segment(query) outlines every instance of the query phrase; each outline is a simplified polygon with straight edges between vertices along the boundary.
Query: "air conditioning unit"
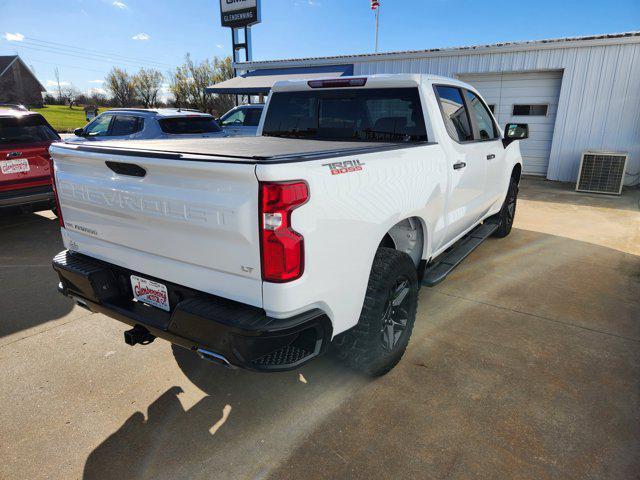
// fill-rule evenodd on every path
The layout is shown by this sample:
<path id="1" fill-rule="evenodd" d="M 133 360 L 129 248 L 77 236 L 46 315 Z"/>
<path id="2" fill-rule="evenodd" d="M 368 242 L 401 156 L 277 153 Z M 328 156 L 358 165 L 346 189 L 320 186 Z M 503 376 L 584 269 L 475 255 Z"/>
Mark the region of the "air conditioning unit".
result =
<path id="1" fill-rule="evenodd" d="M 628 153 L 611 152 L 585 151 L 582 155 L 580 164 L 579 177 L 576 186 L 576 191 L 585 192 L 611 194 L 620 194 L 622 189 L 626 168 Z"/>

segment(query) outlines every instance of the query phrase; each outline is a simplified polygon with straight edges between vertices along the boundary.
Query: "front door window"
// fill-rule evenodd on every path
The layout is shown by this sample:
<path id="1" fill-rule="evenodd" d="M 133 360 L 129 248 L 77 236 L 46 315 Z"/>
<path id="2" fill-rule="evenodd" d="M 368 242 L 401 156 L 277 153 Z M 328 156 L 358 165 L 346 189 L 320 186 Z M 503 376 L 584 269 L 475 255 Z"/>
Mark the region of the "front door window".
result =
<path id="1" fill-rule="evenodd" d="M 221 118 L 221 122 L 222 126 L 226 127 L 235 126 L 242 126 L 245 118 L 245 112 L 242 108 L 232 112 L 226 116 Z"/>
<path id="2" fill-rule="evenodd" d="M 112 119 L 112 115 L 101 115 L 92 122 L 85 128 L 85 132 L 88 137 L 104 136 L 108 135 L 109 131 L 109 127 Z"/>

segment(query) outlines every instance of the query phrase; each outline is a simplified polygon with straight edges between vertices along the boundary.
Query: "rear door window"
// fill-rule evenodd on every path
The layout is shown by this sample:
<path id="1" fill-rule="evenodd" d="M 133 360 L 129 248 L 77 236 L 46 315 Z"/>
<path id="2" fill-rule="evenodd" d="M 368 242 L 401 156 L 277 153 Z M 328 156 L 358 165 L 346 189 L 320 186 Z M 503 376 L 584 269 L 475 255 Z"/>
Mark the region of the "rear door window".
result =
<path id="1" fill-rule="evenodd" d="M 143 119 L 135 116 L 127 115 L 116 115 L 113 121 L 111 128 L 110 136 L 124 136 L 131 135 L 138 132 L 142 129 Z"/>
<path id="2" fill-rule="evenodd" d="M 468 112 L 460 89 L 456 87 L 439 85 L 435 88 L 446 128 L 451 138 L 459 142 L 473 141 L 473 134 Z"/>
<path id="3" fill-rule="evenodd" d="M 57 134 L 41 115 L 27 115 L 19 117 L 8 117 L 0 118 L 0 144 L 14 144 L 18 143 L 22 144 L 31 143 L 46 142 L 56 140 L 60 138 Z"/>
<path id="4" fill-rule="evenodd" d="M 158 121 L 163 132 L 169 134 L 195 134 L 219 132 L 220 128 L 212 116 L 186 116 L 182 117 L 165 118 Z"/>

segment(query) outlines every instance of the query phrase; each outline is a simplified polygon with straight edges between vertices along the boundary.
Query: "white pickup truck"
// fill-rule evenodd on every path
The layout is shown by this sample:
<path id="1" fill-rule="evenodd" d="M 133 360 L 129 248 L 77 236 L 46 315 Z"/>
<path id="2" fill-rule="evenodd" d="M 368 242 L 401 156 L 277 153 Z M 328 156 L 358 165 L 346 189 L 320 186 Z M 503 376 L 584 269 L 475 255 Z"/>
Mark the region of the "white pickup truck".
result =
<path id="1" fill-rule="evenodd" d="M 191 350 L 216 363 L 260 371 L 290 370 L 306 363 L 332 346 L 341 360 L 371 375 L 383 375 L 399 361 L 408 344 L 415 318 L 420 285 L 434 286 L 488 236 L 508 236 L 514 217 L 522 160 L 517 140 L 529 136 L 526 124 L 508 124 L 503 132 L 477 91 L 469 85 L 447 78 L 405 74 L 278 82 L 272 89 L 256 137 L 188 140 L 106 141 L 98 145 L 54 144 L 50 149 L 65 250 L 52 260 L 60 279 L 59 290 L 87 308 L 133 326 L 124 336 L 128 344 L 145 344 L 159 337 Z"/>

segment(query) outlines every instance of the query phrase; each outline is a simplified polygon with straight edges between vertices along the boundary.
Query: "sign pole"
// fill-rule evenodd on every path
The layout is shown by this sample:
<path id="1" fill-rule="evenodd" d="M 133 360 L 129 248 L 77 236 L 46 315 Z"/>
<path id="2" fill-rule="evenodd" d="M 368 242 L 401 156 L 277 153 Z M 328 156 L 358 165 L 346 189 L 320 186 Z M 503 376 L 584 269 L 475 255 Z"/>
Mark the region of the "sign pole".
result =
<path id="1" fill-rule="evenodd" d="M 233 72 L 236 77 L 238 74 L 235 64 L 241 61 L 240 50 L 244 50 L 244 61 L 248 62 L 252 60 L 251 42 L 251 26 L 261 22 L 261 0 L 220 0 L 221 26 L 231 28 L 232 42 L 232 58 L 234 65 Z M 235 93 L 235 100 L 236 106 L 239 105 L 239 95 Z"/>
<path id="2" fill-rule="evenodd" d="M 251 26 L 244 26 L 240 27 L 232 27 L 232 40 L 233 60 L 234 64 L 243 60 L 241 58 L 240 50 L 244 50 L 244 61 L 248 62 L 252 60 L 251 43 Z M 236 94 L 236 106 L 239 105 L 239 98 Z M 237 76 L 237 71 L 234 66 L 234 76 Z M 243 33 L 243 39 L 241 39 L 241 33 Z"/>
<path id="3" fill-rule="evenodd" d="M 237 77 L 237 71 L 235 67 L 236 59 L 236 35 L 235 28 L 231 28 L 232 44 L 232 57 L 233 73 L 234 77 Z M 234 95 L 235 105 L 236 106 L 238 106 L 238 95 Z"/>

